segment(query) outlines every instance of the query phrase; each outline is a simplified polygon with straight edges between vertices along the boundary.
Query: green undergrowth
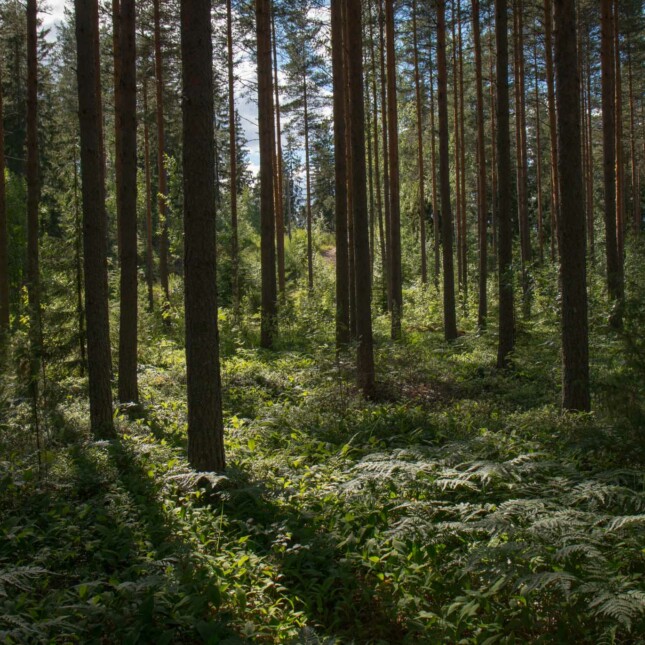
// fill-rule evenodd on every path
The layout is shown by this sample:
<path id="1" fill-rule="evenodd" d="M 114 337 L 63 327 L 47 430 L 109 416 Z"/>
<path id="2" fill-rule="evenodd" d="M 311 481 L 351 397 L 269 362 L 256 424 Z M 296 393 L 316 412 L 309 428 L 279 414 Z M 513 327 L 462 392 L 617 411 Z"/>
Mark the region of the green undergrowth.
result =
<path id="1" fill-rule="evenodd" d="M 513 368 L 505 373 L 495 370 L 495 329 L 479 334 L 465 318 L 464 335 L 453 346 L 442 342 L 439 299 L 432 288 L 410 287 L 403 342 L 389 342 L 387 317 L 376 317 L 378 397 L 366 403 L 354 386 L 352 356 L 335 357 L 331 311 L 325 304 L 320 311 L 303 295 L 294 306 L 288 328 L 274 353 L 252 348 L 257 319 L 237 325 L 222 311 L 224 407 L 228 469 L 224 476 L 193 473 L 185 459 L 186 407 L 183 351 L 176 338 L 149 318 L 150 339 L 142 346 L 141 410 L 120 410 L 118 442 L 92 442 L 87 426 L 86 381 L 70 368 L 59 368 L 49 384 L 41 414 L 41 451 L 36 451 L 31 408 L 18 383 L 5 379 L 0 400 L 0 641 L 10 643 L 48 642 L 189 643 L 641 643 L 645 640 L 645 489 L 639 336 L 629 333 L 643 312 L 634 299 L 623 335 L 610 334 L 603 319 L 594 323 L 592 350 L 595 413 L 567 416 L 558 410 L 559 369 L 557 323 L 546 288 L 536 292 L 532 321 L 520 321 Z"/>

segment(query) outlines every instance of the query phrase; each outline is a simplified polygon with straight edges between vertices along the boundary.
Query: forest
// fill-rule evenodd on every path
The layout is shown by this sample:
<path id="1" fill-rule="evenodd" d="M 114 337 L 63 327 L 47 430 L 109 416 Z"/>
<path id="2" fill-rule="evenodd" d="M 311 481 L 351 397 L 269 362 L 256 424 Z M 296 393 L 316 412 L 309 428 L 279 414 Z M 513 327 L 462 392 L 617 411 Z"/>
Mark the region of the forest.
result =
<path id="1" fill-rule="evenodd" d="M 645 5 L 636 0 L 0 0 L 0 644 L 67 643 L 511 644 L 516 643 L 645 644 Z"/>

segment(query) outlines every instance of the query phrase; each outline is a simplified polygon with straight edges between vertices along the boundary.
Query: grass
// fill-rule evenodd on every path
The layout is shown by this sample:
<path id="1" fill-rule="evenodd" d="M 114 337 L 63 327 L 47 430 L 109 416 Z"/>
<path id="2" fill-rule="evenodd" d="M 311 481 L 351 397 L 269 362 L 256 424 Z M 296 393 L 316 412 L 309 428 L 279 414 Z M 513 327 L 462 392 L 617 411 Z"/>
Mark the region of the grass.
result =
<path id="1" fill-rule="evenodd" d="M 255 349 L 256 320 L 247 316 L 241 326 L 221 312 L 226 443 L 229 467 L 225 476 L 198 475 L 185 460 L 186 413 L 183 350 L 178 332 L 168 333 L 154 315 L 143 314 L 140 381 L 143 403 L 141 412 L 122 410 L 118 417 L 119 441 L 98 443 L 89 438 L 85 380 L 70 365 L 53 365 L 43 410 L 44 437 L 38 465 L 28 401 L 20 396 L 21 385 L 5 377 L 0 398 L 0 642 L 308 643 L 560 643 L 645 643 L 645 484 L 642 439 L 642 381 L 638 381 L 638 336 L 629 332 L 642 310 L 634 298 L 625 337 L 611 336 L 601 318 L 593 320 L 594 414 L 564 415 L 558 409 L 559 362 L 552 276 L 538 276 L 532 321 L 521 321 L 512 371 L 495 370 L 495 329 L 477 335 L 472 320 L 463 322 L 465 335 L 451 346 L 442 341 L 439 301 L 432 288 L 408 287 L 404 341 L 390 343 L 386 316 L 375 317 L 379 400 L 364 402 L 352 382 L 352 356 L 334 356 L 329 276 L 324 275 L 321 298 L 293 297 L 276 352 Z M 626 354 L 626 341 L 637 349 Z"/>

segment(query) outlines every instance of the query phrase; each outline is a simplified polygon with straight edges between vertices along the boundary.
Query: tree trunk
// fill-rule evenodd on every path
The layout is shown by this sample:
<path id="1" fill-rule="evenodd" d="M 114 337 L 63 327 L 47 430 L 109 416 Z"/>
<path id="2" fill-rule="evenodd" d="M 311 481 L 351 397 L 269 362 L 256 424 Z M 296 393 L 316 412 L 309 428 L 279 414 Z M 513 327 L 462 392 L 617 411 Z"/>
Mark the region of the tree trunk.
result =
<path id="1" fill-rule="evenodd" d="M 307 230 L 307 255 L 308 277 L 308 287 L 309 291 L 313 291 L 314 284 L 313 265 L 312 213 L 311 200 L 311 184 L 310 161 L 309 136 L 309 119 L 308 108 L 307 75 L 305 70 L 303 77 L 303 93 L 305 156 L 306 202 Z"/>
<path id="2" fill-rule="evenodd" d="M 465 132 L 464 87 L 463 53 L 462 28 L 461 0 L 457 0 L 458 40 L 459 105 L 459 128 L 460 132 L 459 141 L 459 166 L 461 170 L 460 177 L 460 191 L 459 191 L 461 202 L 460 210 L 461 214 L 461 227 L 462 231 L 461 242 L 461 249 L 463 284 L 464 308 L 467 316 L 468 288 L 468 238 L 467 223 L 466 190 Z"/>
<path id="3" fill-rule="evenodd" d="M 498 210 L 497 197 L 498 193 L 496 145 L 497 137 L 496 110 L 495 89 L 496 85 L 493 34 L 491 30 L 490 45 L 490 109 L 491 133 L 491 217 L 492 239 L 491 249 L 494 260 L 497 256 L 498 242 Z"/>
<path id="4" fill-rule="evenodd" d="M 631 177 L 632 209 L 632 231 L 635 236 L 640 232 L 640 221 L 641 217 L 640 210 L 639 175 L 635 144 L 636 139 L 635 126 L 634 99 L 632 61 L 631 42 L 629 42 L 627 50 L 628 56 L 628 82 L 629 98 L 630 120 L 630 143 Z"/>
<path id="5" fill-rule="evenodd" d="M 111 364 L 109 325 L 107 266 L 107 221 L 104 199 L 105 194 L 101 152 L 102 129 L 98 107 L 101 101 L 100 78 L 97 74 L 98 68 L 98 0 L 75 0 L 76 37 L 77 43 L 77 66 L 81 151 L 85 293 L 90 410 L 91 428 L 96 439 L 107 439 L 116 437 L 112 415 Z"/>
<path id="6" fill-rule="evenodd" d="M 121 402 L 138 402 L 137 363 L 137 189 L 136 46 L 135 0 L 121 0 L 120 11 L 119 48 L 118 52 L 119 64 L 117 103 L 115 118 L 120 159 L 117 169 L 120 180 L 117 184 L 117 195 L 120 241 L 120 318 L 118 395 Z"/>
<path id="7" fill-rule="evenodd" d="M 239 266 L 238 231 L 237 196 L 237 150 L 235 108 L 234 70 L 233 36 L 232 29 L 232 0 L 226 0 L 227 26 L 227 63 L 228 87 L 229 146 L 230 205 L 231 217 L 231 260 L 232 282 L 232 294 L 234 314 L 235 318 L 239 318 L 240 304 Z"/>
<path id="8" fill-rule="evenodd" d="M 588 244 L 591 258 L 593 264 L 595 256 L 595 238 L 594 215 L 594 170 L 593 147 L 592 114 L 593 116 L 592 104 L 590 47 L 589 36 L 587 33 L 586 64 L 586 77 L 588 102 L 587 109 L 587 129 L 588 151 L 588 182 L 587 191 L 588 201 L 587 226 Z"/>
<path id="9" fill-rule="evenodd" d="M 563 373 L 562 401 L 564 409 L 586 411 L 590 410 L 588 331 L 586 278 L 585 211 L 583 191 L 580 124 L 580 101 L 577 69 L 575 0 L 555 0 L 555 56 L 558 128 L 558 158 L 561 206 L 559 231 L 560 267 L 560 283 L 562 291 L 562 327 Z"/>
<path id="10" fill-rule="evenodd" d="M 261 248 L 262 302 L 260 345 L 265 348 L 272 347 L 277 329 L 277 299 L 274 204 L 273 140 L 274 122 L 272 92 L 272 61 L 270 0 L 256 0 L 257 71 L 258 81 L 258 113 L 260 148 L 260 192 Z"/>
<path id="11" fill-rule="evenodd" d="M 437 0 L 437 60 L 438 82 L 439 138 L 439 172 L 441 199 L 443 262 L 444 333 L 447 341 L 455 340 L 457 336 L 454 279 L 453 252 L 453 223 L 450 196 L 449 142 L 448 119 L 446 44 L 445 0 Z"/>
<path id="12" fill-rule="evenodd" d="M 538 244 L 540 265 L 544 260 L 544 231 L 542 193 L 542 167 L 541 144 L 541 125 L 540 106 L 539 85 L 538 74 L 539 76 L 537 45 L 537 40 L 534 49 L 535 96 L 535 113 L 536 147 L 535 154 L 536 176 L 537 208 Z"/>
<path id="13" fill-rule="evenodd" d="M 616 156 L 615 162 L 616 170 L 616 228 L 618 259 L 621 266 L 621 272 L 624 259 L 624 235 L 625 231 L 624 202 L 624 174 L 623 151 L 623 129 L 622 106 L 622 80 L 620 50 L 619 5 L 618 0 L 614 0 L 613 5 L 614 9 L 613 24 L 615 78 L 614 76 L 615 90 L 615 134 Z"/>
<path id="14" fill-rule="evenodd" d="M 353 208 L 356 284 L 357 360 L 357 382 L 366 397 L 373 396 L 375 379 L 372 335 L 368 221 L 366 181 L 363 77 L 363 62 L 361 0 L 346 0 L 347 21 L 355 31 L 355 36 L 348 41 L 348 71 L 350 92 L 351 110 L 348 116 L 351 122 L 352 168 L 351 189 L 353 193 Z"/>
<path id="15" fill-rule="evenodd" d="M 168 306 L 170 296 L 169 287 L 169 272 L 168 263 L 169 243 L 166 202 L 168 194 L 167 185 L 167 177 L 165 165 L 165 130 L 163 96 L 164 91 L 162 54 L 161 43 L 161 29 L 160 6 L 161 0 L 153 0 L 154 26 L 155 71 L 156 83 L 156 104 L 157 138 L 158 193 L 158 211 L 161 230 L 159 250 L 159 266 L 160 280 L 165 299 L 164 307 Z"/>
<path id="16" fill-rule="evenodd" d="M 611 322 L 614 327 L 621 327 L 621 309 L 623 294 L 623 278 L 616 231 L 616 166 L 615 97 L 615 77 L 614 38 L 612 0 L 601 0 L 601 49 L 602 95 L 603 145 L 604 202 L 607 274 L 608 291 L 612 306 Z"/>
<path id="17" fill-rule="evenodd" d="M 219 360 L 219 344 L 217 320 L 216 261 L 216 197 L 215 182 L 213 81 L 210 4 L 197 0 L 181 0 L 181 24 L 183 141 L 185 277 L 186 355 L 188 419 L 188 455 L 191 466 L 199 471 L 223 471 L 225 467 Z"/>
<path id="18" fill-rule="evenodd" d="M 385 0 L 385 14 L 387 69 L 388 124 L 389 150 L 390 194 L 391 245 L 390 258 L 390 271 L 392 287 L 392 314 L 391 337 L 395 340 L 401 338 L 402 296 L 401 236 L 400 213 L 400 189 L 398 135 L 398 118 L 395 51 L 394 14 L 394 0 Z"/>
<path id="19" fill-rule="evenodd" d="M 331 0 L 331 21 L 333 88 L 334 149 L 335 179 L 335 224 L 336 246 L 336 343 L 338 350 L 350 341 L 349 326 L 349 293 L 347 219 L 347 180 L 346 149 L 345 77 L 343 59 L 343 29 L 341 0 Z"/>
<path id="20" fill-rule="evenodd" d="M 460 290 L 464 285 L 464 266 L 462 254 L 463 249 L 462 240 L 463 233 L 462 226 L 461 207 L 462 203 L 461 196 L 461 172 L 460 137 L 461 133 L 459 123 L 459 82 L 457 48 L 457 21 L 456 0 L 452 0 L 451 7 L 452 29 L 452 63 L 453 111 L 454 145 L 455 187 L 455 205 L 456 233 L 458 284 Z"/>
<path id="21" fill-rule="evenodd" d="M 8 233 L 6 203 L 5 170 L 4 141 L 4 117 L 2 84 L 3 78 L 2 61 L 0 58 L 0 335 L 9 331 L 9 326 L 10 317 L 9 308 L 9 286 L 8 263 Z"/>
<path id="22" fill-rule="evenodd" d="M 478 326 L 482 329 L 486 327 L 487 307 L 487 217 L 486 180 L 487 176 L 486 167 L 486 157 L 484 133 L 484 105 L 482 81 L 482 63 L 480 33 L 480 11 L 479 0 L 472 0 L 473 41 L 475 53 L 476 82 L 477 122 L 477 159 L 478 175 L 477 179 L 478 201 L 479 262 L 479 291 Z"/>
<path id="23" fill-rule="evenodd" d="M 436 153 L 435 110 L 433 62 L 432 55 L 432 48 L 430 45 L 428 53 L 429 62 L 430 106 L 431 153 L 432 196 L 433 236 L 434 234 L 434 277 L 435 285 L 438 290 L 441 265 L 440 245 L 441 245 L 438 207 L 437 188 Z"/>
<path id="24" fill-rule="evenodd" d="M 149 311 L 153 311 L 154 307 L 153 280 L 154 282 L 153 253 L 152 204 L 150 156 L 148 114 L 148 82 L 147 73 L 144 71 L 143 86 L 143 111 L 144 133 L 144 161 L 145 183 L 146 205 L 146 275 L 148 302 Z"/>
<path id="25" fill-rule="evenodd" d="M 83 304 L 83 272 L 82 268 L 83 256 L 82 246 L 83 242 L 83 235 L 81 217 L 79 202 L 79 184 L 78 161 L 76 153 L 76 142 L 74 145 L 73 166 L 74 170 L 73 175 L 73 200 L 75 236 L 74 246 L 76 301 L 76 312 L 78 328 L 79 360 L 80 372 L 81 376 L 85 376 L 86 366 L 85 325 L 85 310 Z"/>
<path id="26" fill-rule="evenodd" d="M 427 265 L 426 242 L 425 210 L 424 160 L 423 137 L 423 128 L 422 95 L 419 68 L 419 62 L 417 36 L 417 13 L 416 0 L 413 0 L 412 10 L 413 32 L 413 51 L 416 105 L 417 145 L 417 164 L 419 188 L 419 192 L 418 196 L 420 249 L 421 269 L 421 280 L 423 284 L 427 284 Z"/>
<path id="27" fill-rule="evenodd" d="M 549 121 L 550 143 L 551 187 L 551 260 L 554 261 L 557 242 L 557 224 L 560 200 L 559 195 L 559 182 L 557 160 L 557 134 L 554 85 L 552 32 L 552 0 L 544 0 L 545 45 L 547 92 L 547 98 Z"/>
<path id="28" fill-rule="evenodd" d="M 498 187 L 498 227 L 499 231 L 498 248 L 499 300 L 499 335 L 497 365 L 501 369 L 508 365 L 510 355 L 514 347 L 514 302 L 512 256 L 511 197 L 511 164 L 510 145 L 508 71 L 507 0 L 495 0 L 496 21 L 495 25 L 497 52 L 497 103 L 496 107 L 497 121 L 497 165 Z"/>
<path id="29" fill-rule="evenodd" d="M 278 279 L 278 292 L 284 296 L 286 292 L 285 257 L 284 236 L 284 206 L 283 183 L 283 164 L 281 119 L 278 70 L 278 61 L 275 28 L 275 13 L 273 10 L 271 16 L 274 83 L 275 111 L 275 128 L 276 150 L 274 174 L 276 201 L 276 244 Z"/>

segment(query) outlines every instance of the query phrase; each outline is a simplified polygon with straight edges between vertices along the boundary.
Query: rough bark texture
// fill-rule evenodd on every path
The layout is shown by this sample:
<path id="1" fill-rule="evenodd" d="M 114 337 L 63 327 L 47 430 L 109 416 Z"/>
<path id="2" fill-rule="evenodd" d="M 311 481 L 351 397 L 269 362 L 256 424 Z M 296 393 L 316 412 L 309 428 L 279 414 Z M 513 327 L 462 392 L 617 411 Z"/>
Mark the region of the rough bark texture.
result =
<path id="1" fill-rule="evenodd" d="M 231 218 L 231 261 L 232 283 L 232 293 L 234 313 L 237 318 L 239 314 L 240 298 L 239 281 L 238 219 L 237 208 L 237 152 L 235 110 L 234 71 L 233 37 L 232 28 L 232 0 L 226 0 L 227 24 L 227 56 L 228 90 L 229 141 L 230 204 Z"/>
<path id="2" fill-rule="evenodd" d="M 261 241 L 262 306 L 261 321 L 261 346 L 267 348 L 272 346 L 277 324 L 277 297 L 276 268 L 273 169 L 273 140 L 274 124 L 272 92 L 272 59 L 270 5 L 269 0 L 256 0 L 255 6 L 256 11 L 257 58 L 259 130 L 260 148 L 260 195 Z"/>
<path id="3" fill-rule="evenodd" d="M 8 236 L 6 203 L 5 174 L 4 139 L 4 118 L 2 88 L 2 62 L 0 59 L 0 334 L 7 331 L 9 327 L 9 287 L 8 264 Z"/>
<path id="4" fill-rule="evenodd" d="M 437 0 L 437 56 L 438 90 L 439 134 L 439 170 L 441 202 L 443 261 L 444 332 L 446 340 L 451 341 L 457 338 L 454 280 L 453 249 L 453 221 L 450 198 L 449 140 L 448 121 L 446 42 L 445 0 Z"/>
<path id="5" fill-rule="evenodd" d="M 623 279 L 616 232 L 616 171 L 615 167 L 616 157 L 614 59 L 614 42 L 612 0 L 601 0 L 601 50 L 602 96 L 603 148 L 604 206 L 605 234 L 608 293 L 614 307 L 611 317 L 612 324 L 619 327 L 621 323 L 620 307 L 623 296 Z"/>
<path id="6" fill-rule="evenodd" d="M 477 128 L 477 160 L 478 172 L 477 176 L 478 206 L 479 260 L 479 287 L 478 324 L 480 328 L 486 327 L 487 309 L 487 233 L 486 160 L 484 130 L 484 105 L 482 81 L 482 62 L 480 37 L 479 0 L 472 0 L 471 6 L 472 10 L 473 41 L 475 52 L 476 82 Z"/>
<path id="7" fill-rule="evenodd" d="M 559 227 L 560 271 L 560 283 L 562 291 L 562 345 L 563 367 L 562 403 L 565 409 L 586 411 L 590 409 L 587 295 L 586 278 L 585 211 L 582 172 L 579 83 L 577 62 L 575 0 L 554 0 L 555 30 L 555 55 L 558 137 L 558 158 L 561 206 Z"/>
<path id="8" fill-rule="evenodd" d="M 303 103 L 305 162 L 306 210 L 307 242 L 308 289 L 312 292 L 314 284 L 313 261 L 313 247 L 311 182 L 310 161 L 309 134 L 309 125 L 307 75 L 305 70 L 303 77 Z M 303 58 L 307 54 L 303 52 Z"/>
<path id="9" fill-rule="evenodd" d="M 345 81 L 343 59 L 343 30 L 341 0 L 331 0 L 331 21 L 333 88 L 334 132 L 335 196 L 336 274 L 336 341 L 338 349 L 349 342 L 349 296 L 347 214 L 347 186 L 345 108 Z"/>
<path id="10" fill-rule="evenodd" d="M 222 471 L 225 467 L 219 360 L 219 342 L 217 325 L 215 187 L 213 80 L 210 5 L 199 0 L 181 0 L 181 13 L 183 145 L 184 208 L 186 352 L 188 421 L 188 456 L 191 464 L 197 471 Z"/>
<path id="11" fill-rule="evenodd" d="M 120 165 L 116 166 L 121 179 L 117 184 L 117 196 L 120 239 L 120 314 L 118 395 L 121 402 L 138 402 L 137 361 L 137 311 L 138 305 L 137 288 L 137 187 L 136 50 L 135 0 L 120 0 L 119 56 L 120 62 L 118 79 L 120 90 L 117 95 L 118 100 L 116 107 L 117 138 L 119 142 Z"/>
<path id="12" fill-rule="evenodd" d="M 154 279 L 153 258 L 153 240 L 152 217 L 151 171 L 150 164 L 150 153 L 148 115 L 148 79 L 144 76 L 143 83 L 143 111 L 144 133 L 144 163 L 145 183 L 146 205 L 146 276 L 148 303 L 149 310 L 152 311 L 154 307 L 153 283 Z"/>
<path id="13" fill-rule="evenodd" d="M 159 270 L 161 286 L 167 303 L 169 297 L 168 256 L 169 246 L 166 201 L 167 197 L 167 176 L 165 166 L 165 130 L 163 97 L 164 89 L 162 52 L 161 43 L 161 27 L 160 6 L 161 0 L 153 0 L 154 28 L 155 69 L 156 85 L 156 105 L 157 139 L 158 194 L 158 210 L 161 229 L 159 251 Z"/>
<path id="14" fill-rule="evenodd" d="M 497 121 L 497 161 L 498 191 L 498 227 L 499 233 L 498 250 L 499 292 L 499 335 L 497 364 L 499 368 L 507 366 L 510 354 L 514 347 L 514 303 L 512 257 L 511 200 L 511 170 L 509 116 L 507 6 L 506 0 L 495 0 L 497 60 L 497 103 L 496 107 Z"/>
<path id="15" fill-rule="evenodd" d="M 371 314 L 371 300 L 367 195 L 365 153 L 365 133 L 362 29 L 361 4 L 360 0 L 347 0 L 346 7 L 348 24 L 352 24 L 356 37 L 349 39 L 348 48 L 348 70 L 351 110 L 348 116 L 351 122 L 352 167 L 351 188 L 353 195 L 354 248 L 355 259 L 356 287 L 357 362 L 357 382 L 366 397 L 373 396 L 375 379 Z"/>
<path id="16" fill-rule="evenodd" d="M 90 410 L 92 432 L 97 439 L 113 438 L 115 434 L 112 416 L 111 363 L 109 331 L 107 265 L 107 221 L 104 199 L 104 177 L 102 169 L 102 132 L 99 108 L 101 92 L 100 79 L 97 74 L 98 42 L 97 0 L 75 0 L 79 110 L 81 149 L 85 291 Z"/>

